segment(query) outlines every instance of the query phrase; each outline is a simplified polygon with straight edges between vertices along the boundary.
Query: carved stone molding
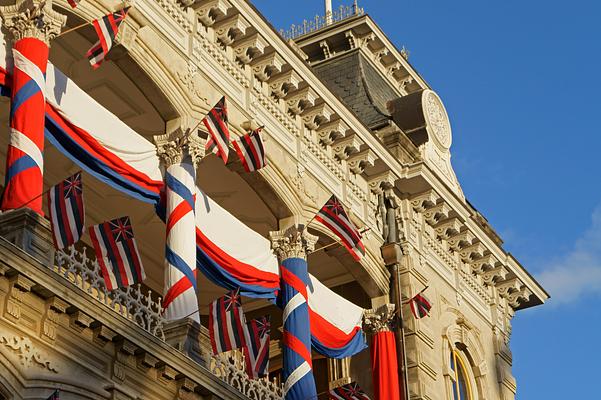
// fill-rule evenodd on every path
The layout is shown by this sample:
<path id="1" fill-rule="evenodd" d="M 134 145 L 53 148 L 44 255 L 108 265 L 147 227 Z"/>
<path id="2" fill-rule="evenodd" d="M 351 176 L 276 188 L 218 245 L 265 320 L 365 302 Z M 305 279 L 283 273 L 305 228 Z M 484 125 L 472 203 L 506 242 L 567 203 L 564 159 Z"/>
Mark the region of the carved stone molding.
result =
<path id="1" fill-rule="evenodd" d="M 177 129 L 173 133 L 155 136 L 154 139 L 157 149 L 157 154 L 163 164 L 167 167 L 176 164 L 182 163 L 187 154 L 190 156 L 192 164 L 195 170 L 205 154 L 205 141 L 199 137 L 196 131 Z"/>
<path id="2" fill-rule="evenodd" d="M 308 254 L 314 250 L 318 237 L 313 235 L 309 234 L 305 226 L 301 224 L 297 224 L 285 230 L 275 231 L 270 232 L 270 238 L 272 243 L 272 247 L 279 260 L 282 261 L 291 258 L 301 258 L 306 260 Z"/>
<path id="3" fill-rule="evenodd" d="M 28 368 L 32 367 L 35 365 L 53 372 L 58 373 L 58 368 L 54 362 L 49 358 L 48 354 L 36 348 L 31 339 L 25 336 L 8 334 L 9 333 L 0 332 L 0 343 L 14 351 L 18 355 L 20 364 Z"/>
<path id="4" fill-rule="evenodd" d="M 395 304 L 385 304 L 374 310 L 374 309 L 365 310 L 364 314 L 363 323 L 365 330 L 373 334 L 380 332 L 391 331 L 391 326 L 390 326 L 395 314 Z"/>
<path id="5" fill-rule="evenodd" d="M 60 14 L 52 9 L 52 0 L 17 0 L 14 5 L 0 7 L 0 14 L 2 17 L 4 27 L 6 27 L 15 41 L 25 38 L 35 38 L 44 42 L 49 45 L 51 40 L 55 38 L 61 31 L 67 20 L 67 16 Z"/>

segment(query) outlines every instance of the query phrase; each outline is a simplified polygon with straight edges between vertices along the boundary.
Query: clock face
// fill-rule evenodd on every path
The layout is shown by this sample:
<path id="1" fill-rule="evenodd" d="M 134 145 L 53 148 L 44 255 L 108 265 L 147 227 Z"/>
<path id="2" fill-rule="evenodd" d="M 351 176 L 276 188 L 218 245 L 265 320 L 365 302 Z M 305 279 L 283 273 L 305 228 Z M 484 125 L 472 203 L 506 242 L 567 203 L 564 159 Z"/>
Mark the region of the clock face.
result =
<path id="1" fill-rule="evenodd" d="M 424 114 L 426 119 L 428 131 L 434 139 L 438 146 L 445 150 L 450 148 L 452 141 L 452 137 L 451 128 L 447 113 L 442 102 L 436 93 L 430 90 L 425 90 L 423 96 L 422 101 L 422 105 L 424 109 Z"/>

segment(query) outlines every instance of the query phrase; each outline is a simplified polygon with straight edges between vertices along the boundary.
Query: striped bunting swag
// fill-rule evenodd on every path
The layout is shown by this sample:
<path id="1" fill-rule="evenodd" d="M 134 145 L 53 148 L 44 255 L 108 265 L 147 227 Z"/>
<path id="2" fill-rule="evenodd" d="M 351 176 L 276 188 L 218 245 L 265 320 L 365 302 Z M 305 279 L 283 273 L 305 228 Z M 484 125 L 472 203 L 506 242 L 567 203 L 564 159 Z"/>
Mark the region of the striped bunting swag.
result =
<path id="1" fill-rule="evenodd" d="M 227 108 L 226 103 L 226 98 L 222 97 L 217 104 L 213 107 L 202 121 L 207 129 L 209 134 L 209 139 L 206 144 L 205 148 L 207 152 L 212 152 L 221 158 L 226 164 L 227 162 L 229 153 L 230 133 L 229 135 Z"/>
<path id="2" fill-rule="evenodd" d="M 246 344 L 244 330 L 245 321 L 243 311 L 241 307 L 241 298 L 239 294 L 239 288 L 235 291 L 231 291 L 225 295 L 213 301 L 209 306 L 209 331 L 213 354 L 217 354 L 244 347 Z"/>
<path id="3" fill-rule="evenodd" d="M 410 300 L 410 304 L 411 310 L 415 318 L 420 319 L 428 315 L 432 307 L 430 302 L 423 293 L 419 293 Z"/>
<path id="4" fill-rule="evenodd" d="M 49 214 L 55 249 L 59 250 L 78 242 L 83 234 L 85 226 L 84 221 L 85 217 L 83 199 L 81 171 L 49 189 L 47 194 Z"/>
<path id="5" fill-rule="evenodd" d="M 93 68 L 96 69 L 101 65 L 112 46 L 120 25 L 126 17 L 130 7 L 127 7 L 114 13 L 110 13 L 99 19 L 94 20 L 92 23 L 99 38 L 99 41 L 87 52 L 87 56 Z"/>
<path id="6" fill-rule="evenodd" d="M 262 128 L 259 128 L 233 141 L 233 146 L 241 161 L 246 172 L 251 172 L 263 168 L 266 164 L 264 147 L 260 132 Z"/>
<path id="7" fill-rule="evenodd" d="M 250 379 L 258 379 L 268 374 L 269 358 L 270 334 L 270 316 L 264 316 L 258 319 L 255 319 L 247 323 L 245 331 L 246 339 L 246 346 L 243 348 L 245 357 L 246 371 Z"/>
<path id="8" fill-rule="evenodd" d="M 68 1 L 72 8 L 76 8 L 80 2 L 82 0 L 68 0 Z"/>
<path id="9" fill-rule="evenodd" d="M 350 220 L 342 205 L 335 195 L 333 195 L 317 214 L 314 218 L 324 225 L 340 238 L 343 244 L 355 259 L 359 262 L 365 254 L 365 248 L 361 240 L 361 233 L 355 227 Z"/>
<path id="10" fill-rule="evenodd" d="M 47 400 L 60 400 L 59 391 L 60 390 L 55 390 L 49 397 Z"/>
<path id="11" fill-rule="evenodd" d="M 125 287 L 141 282 L 145 279 L 145 274 L 135 240 L 129 217 L 121 217 L 89 228 L 90 235 L 103 276 L 105 282 L 108 290 Z"/>
<path id="12" fill-rule="evenodd" d="M 339 400 L 371 400 L 363 391 L 356 382 L 352 382 L 352 383 L 330 390 L 329 395 L 330 399 Z"/>

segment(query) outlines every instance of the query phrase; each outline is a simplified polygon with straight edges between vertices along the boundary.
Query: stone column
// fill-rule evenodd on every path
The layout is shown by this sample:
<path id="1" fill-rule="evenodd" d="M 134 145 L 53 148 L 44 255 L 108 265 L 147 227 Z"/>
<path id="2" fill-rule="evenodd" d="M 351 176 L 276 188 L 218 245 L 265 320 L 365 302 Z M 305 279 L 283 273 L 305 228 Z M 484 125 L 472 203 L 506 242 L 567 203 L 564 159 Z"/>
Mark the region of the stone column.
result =
<path id="1" fill-rule="evenodd" d="M 301 400 L 317 398 L 316 386 L 312 370 L 311 347 L 311 335 L 308 306 L 307 287 L 309 280 L 307 261 L 307 254 L 313 250 L 318 237 L 309 234 L 304 225 L 294 225 L 286 230 L 271 232 L 272 247 L 277 256 L 280 263 L 280 280 L 281 300 L 284 307 L 283 316 L 283 373 L 285 400 Z"/>
<path id="2" fill-rule="evenodd" d="M 197 134 L 179 129 L 170 134 L 158 136 L 154 138 L 157 148 L 157 153 L 165 169 L 165 211 L 166 233 L 165 261 L 166 267 L 166 287 L 163 303 L 166 320 L 177 320 L 189 317 L 200 323 L 198 308 L 197 290 L 195 201 L 196 197 L 196 167 L 204 155 L 204 142 Z"/>
<path id="3" fill-rule="evenodd" d="M 365 330 L 373 335 L 372 342 L 372 370 L 374 393 L 375 400 L 402 399 L 398 376 L 399 365 L 397 357 L 397 345 L 394 333 L 390 330 L 395 314 L 395 305 L 391 304 L 386 304 L 375 310 L 366 310 L 364 317 L 364 322 Z"/>
<path id="4" fill-rule="evenodd" d="M 14 67 L 12 73 L 10 128 L 10 137 L 6 165 L 5 188 L 0 206 L 0 210 L 9 210 L 18 208 L 24 205 L 42 216 L 44 128 L 45 122 L 45 76 L 49 52 L 49 42 L 59 34 L 66 21 L 66 17 L 52 10 L 52 0 L 17 0 L 15 5 L 0 7 L 4 27 L 12 34 Z"/>

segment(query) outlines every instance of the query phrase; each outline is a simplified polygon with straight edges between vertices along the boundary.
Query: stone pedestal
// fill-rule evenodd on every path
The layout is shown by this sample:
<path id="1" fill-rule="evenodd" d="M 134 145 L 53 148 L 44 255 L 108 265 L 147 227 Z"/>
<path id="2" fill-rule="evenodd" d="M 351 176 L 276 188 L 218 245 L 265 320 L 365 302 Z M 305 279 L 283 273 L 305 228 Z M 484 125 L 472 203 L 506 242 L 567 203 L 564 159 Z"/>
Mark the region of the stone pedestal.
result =
<path id="1" fill-rule="evenodd" d="M 50 225 L 50 222 L 31 209 L 22 208 L 5 212 L 0 214 L 0 237 L 4 238 L 21 249 L 49 268 L 53 265 L 55 252 Z"/>
<path id="2" fill-rule="evenodd" d="M 199 364 L 207 366 L 209 361 L 208 356 L 208 352 L 203 352 L 201 344 L 202 337 L 201 332 L 201 325 L 197 322 L 190 318 L 187 318 L 178 320 L 166 322 L 164 326 L 165 341 L 170 345 L 182 352 Z M 210 348 L 210 345 L 207 340 L 207 345 L 206 349 Z"/>

